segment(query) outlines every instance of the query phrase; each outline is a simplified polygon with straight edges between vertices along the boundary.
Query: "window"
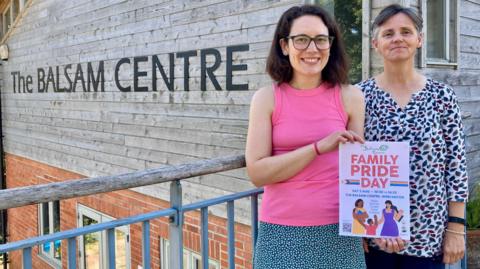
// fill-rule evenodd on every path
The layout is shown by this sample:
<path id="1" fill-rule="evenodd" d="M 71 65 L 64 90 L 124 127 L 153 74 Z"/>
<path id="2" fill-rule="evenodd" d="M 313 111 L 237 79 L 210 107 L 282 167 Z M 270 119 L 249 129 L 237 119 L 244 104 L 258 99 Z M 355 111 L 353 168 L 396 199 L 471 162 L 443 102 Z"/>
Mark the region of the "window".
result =
<path id="1" fill-rule="evenodd" d="M 349 78 L 351 83 L 356 83 L 362 80 L 362 0 L 315 0 L 313 3 L 321 6 L 330 12 L 338 23 L 340 27 L 341 36 L 343 37 L 346 51 L 350 59 L 350 69 Z"/>
<path id="2" fill-rule="evenodd" d="M 11 10 L 10 5 L 4 10 L 2 18 L 2 26 L 3 24 L 2 30 L 3 34 L 6 34 L 9 30 L 11 27 L 12 22 L 11 19 Z"/>
<path id="3" fill-rule="evenodd" d="M 103 231 L 85 235 L 79 238 L 80 264 L 80 268 L 87 269 L 104 269 L 109 268 L 107 257 L 108 250 L 107 239 L 107 231 Z M 123 226 L 115 229 L 115 268 L 120 269 L 130 269 L 130 253 L 129 226 Z M 78 226 L 82 227 L 114 220 L 113 218 L 82 205 L 78 205 Z"/>
<path id="4" fill-rule="evenodd" d="M 5 2 L 7 2 L 7 3 L 6 7 L 2 10 L 1 15 L 0 23 L 2 24 L 0 28 L 0 39 L 4 37 L 12 27 L 16 19 L 24 8 L 25 6 L 30 0 L 10 0 Z"/>
<path id="5" fill-rule="evenodd" d="M 200 254 L 184 248 L 183 251 L 183 265 L 184 269 L 202 269 L 202 263 Z M 170 253 L 169 240 L 161 238 L 160 246 L 161 248 L 161 269 L 169 269 L 169 261 Z M 219 262 L 209 259 L 209 269 L 220 269 Z"/>
<path id="6" fill-rule="evenodd" d="M 424 10 L 423 15 L 426 22 L 426 64 L 432 64 L 449 65 L 454 64 L 457 60 L 457 41 L 458 37 L 457 24 L 457 0 L 429 0 L 423 6 Z"/>
<path id="7" fill-rule="evenodd" d="M 39 235 L 46 235 L 58 232 L 60 231 L 60 202 L 58 201 L 43 203 L 39 205 Z M 39 247 L 39 256 L 55 267 L 61 267 L 61 240 L 57 240 L 57 241 L 44 244 Z"/>

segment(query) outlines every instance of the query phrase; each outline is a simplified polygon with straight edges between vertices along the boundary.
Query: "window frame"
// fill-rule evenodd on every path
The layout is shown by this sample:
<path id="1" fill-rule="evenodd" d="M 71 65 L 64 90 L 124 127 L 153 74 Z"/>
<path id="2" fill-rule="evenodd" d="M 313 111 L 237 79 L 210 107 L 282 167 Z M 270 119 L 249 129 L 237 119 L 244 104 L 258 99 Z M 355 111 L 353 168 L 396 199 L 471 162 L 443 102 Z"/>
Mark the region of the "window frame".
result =
<path id="1" fill-rule="evenodd" d="M 362 80 L 366 80 L 370 77 L 371 53 L 372 53 L 370 32 L 371 7 L 370 0 L 362 0 Z"/>
<path id="2" fill-rule="evenodd" d="M 98 221 L 100 223 L 111 221 L 116 219 L 103 213 L 78 203 L 77 208 L 77 227 L 84 227 L 82 221 L 82 216 L 86 216 L 90 218 Z M 100 232 L 100 240 L 99 244 L 101 249 L 99 250 L 100 258 L 100 268 L 108 268 L 108 262 L 107 255 L 108 251 L 107 236 L 107 231 L 105 230 Z M 130 229 L 130 225 L 116 227 L 115 230 L 118 230 L 124 233 L 126 237 L 126 251 L 125 255 L 126 263 L 126 268 L 129 269 L 131 268 L 131 250 Z M 85 268 L 84 259 L 84 236 L 78 236 L 79 268 L 83 269 Z"/>
<path id="3" fill-rule="evenodd" d="M 199 260 L 201 263 L 201 256 L 200 254 L 196 252 L 190 251 L 190 257 L 192 258 L 188 259 L 191 261 L 189 261 L 191 265 L 195 264 L 195 260 Z M 210 266 L 214 265 L 214 269 L 220 269 L 220 266 L 218 261 L 213 260 L 209 258 L 209 268 L 207 269 L 210 269 Z M 191 268 L 194 269 L 196 268 Z"/>
<path id="4" fill-rule="evenodd" d="M 445 35 L 445 40 L 449 40 L 449 42 L 445 42 L 445 58 L 428 58 L 428 27 L 427 5 L 427 1 L 421 1 L 421 12 L 424 23 L 423 45 L 421 51 L 420 66 L 424 68 L 427 67 L 447 67 L 458 68 L 458 60 L 460 47 L 459 40 L 460 39 L 459 16 L 460 1 L 452 2 L 455 6 L 455 10 L 451 11 L 452 0 L 442 0 L 445 5 L 446 10 L 444 20 L 446 20 L 445 27 L 443 30 Z M 455 24 L 453 28 L 454 33 L 451 32 L 450 23 L 451 20 Z"/>
<path id="5" fill-rule="evenodd" d="M 16 3 L 15 3 L 17 0 L 9 0 L 4 9 L 0 11 L 1 16 L 2 16 L 0 21 L 1 25 L 0 34 L 0 43 L 4 43 L 6 39 L 10 34 L 11 31 L 15 26 L 18 20 L 18 18 L 22 16 L 23 14 L 24 9 L 33 1 L 31 0 L 18 0 L 18 12 L 17 14 L 13 14 L 15 13 L 14 7 Z M 10 11 L 10 22 L 6 24 L 5 14 Z M 8 24 L 10 24 L 10 28 L 8 28 Z"/>
<path id="6" fill-rule="evenodd" d="M 49 232 L 48 234 L 56 233 L 55 232 L 54 207 L 54 203 L 58 203 L 59 209 L 61 213 L 60 205 L 60 201 L 52 201 L 38 204 L 38 231 L 39 235 L 46 235 L 43 228 L 44 226 L 43 211 L 43 205 L 48 203 Z M 46 252 L 42 249 L 44 244 L 38 246 L 38 256 L 47 263 L 55 268 L 62 268 L 62 254 L 59 260 L 54 257 L 54 247 L 52 248 L 53 250 L 51 253 Z M 58 222 L 60 223 L 61 218 L 59 213 L 58 218 L 59 216 Z M 48 244 L 53 244 L 53 247 L 55 242 L 51 242 Z M 62 253 L 61 246 L 60 248 L 61 255 Z"/>
<path id="7" fill-rule="evenodd" d="M 11 26 L 13 25 L 12 18 L 12 0 L 10 0 L 4 10 L 2 10 L 2 38 L 7 35 L 12 27 Z M 9 22 L 7 22 L 6 15 L 8 12 L 9 14 Z M 9 26 L 10 24 L 10 28 Z"/>
<path id="8" fill-rule="evenodd" d="M 164 269 L 168 269 L 169 267 L 169 240 L 164 238 L 160 237 L 160 252 L 161 268 Z M 201 254 L 189 249 L 184 247 L 183 249 L 184 267 L 184 268 L 191 269 L 197 269 L 192 267 L 195 263 L 195 259 L 201 261 Z M 215 269 L 221 269 L 219 261 L 209 258 L 209 268 L 212 264 L 213 265 Z M 185 261 L 185 255 L 187 259 Z"/>

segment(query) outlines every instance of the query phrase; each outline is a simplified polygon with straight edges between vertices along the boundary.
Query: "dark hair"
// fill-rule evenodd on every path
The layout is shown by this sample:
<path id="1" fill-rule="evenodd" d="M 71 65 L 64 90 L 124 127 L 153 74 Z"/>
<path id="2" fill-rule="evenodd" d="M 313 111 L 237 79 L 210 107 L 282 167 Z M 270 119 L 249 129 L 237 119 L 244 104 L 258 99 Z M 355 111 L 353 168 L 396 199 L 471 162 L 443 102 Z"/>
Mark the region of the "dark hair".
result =
<path id="1" fill-rule="evenodd" d="M 373 224 L 373 221 L 370 217 L 367 221 L 367 224 L 370 224 L 371 221 Z"/>
<path id="2" fill-rule="evenodd" d="M 326 10 L 318 6 L 312 5 L 304 5 L 292 7 L 284 12 L 277 24 L 267 60 L 266 67 L 266 71 L 272 79 L 280 83 L 285 82 L 290 82 L 293 77 L 293 69 L 290 63 L 288 56 L 283 55 L 280 41 L 289 35 L 294 20 L 305 15 L 311 15 L 319 17 L 323 22 L 329 31 L 329 35 L 334 37 L 330 50 L 330 56 L 326 65 L 322 72 L 322 80 L 328 82 L 333 85 L 342 83 L 344 84 L 348 82 L 348 62 L 339 28 L 334 19 L 330 16 Z"/>
<path id="3" fill-rule="evenodd" d="M 412 21 L 417 31 L 421 32 L 423 25 L 423 20 L 413 8 L 405 7 L 401 5 L 397 4 L 393 4 L 383 8 L 375 19 L 372 26 L 372 33 L 375 39 L 377 33 L 377 29 L 382 25 L 389 19 L 397 14 L 401 13 L 409 17 Z"/>
<path id="4" fill-rule="evenodd" d="M 397 207 L 397 206 L 392 205 L 391 208 L 398 213 L 399 213 L 399 211 Z"/>
<path id="5" fill-rule="evenodd" d="M 362 202 L 363 204 L 363 200 L 362 199 L 358 199 L 355 201 L 355 205 L 357 208 L 358 204 L 358 203 Z"/>
<path id="6" fill-rule="evenodd" d="M 393 202 L 392 204 L 391 200 L 386 200 L 385 203 L 386 205 L 387 203 L 390 204 L 392 206 L 393 206 Z"/>

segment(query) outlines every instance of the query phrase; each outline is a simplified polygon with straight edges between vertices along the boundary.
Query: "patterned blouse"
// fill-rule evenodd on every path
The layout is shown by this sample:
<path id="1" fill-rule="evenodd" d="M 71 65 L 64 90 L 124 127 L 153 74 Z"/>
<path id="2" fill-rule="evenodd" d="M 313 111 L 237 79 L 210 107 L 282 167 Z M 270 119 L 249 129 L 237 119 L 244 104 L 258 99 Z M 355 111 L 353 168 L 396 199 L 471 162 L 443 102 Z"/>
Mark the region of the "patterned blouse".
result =
<path id="1" fill-rule="evenodd" d="M 455 94 L 449 86 L 428 78 L 424 88 L 413 94 L 408 104 L 403 109 L 394 101 L 390 94 L 384 91 L 377 86 L 375 79 L 371 78 L 358 84 L 364 93 L 366 106 L 365 137 L 367 141 L 408 141 L 410 145 L 410 184 L 411 238 L 405 249 L 399 253 L 413 256 L 424 257 L 436 256 L 442 254 L 442 243 L 448 216 L 448 201 L 466 202 L 468 194 L 468 189 L 464 135 L 461 115 Z"/>

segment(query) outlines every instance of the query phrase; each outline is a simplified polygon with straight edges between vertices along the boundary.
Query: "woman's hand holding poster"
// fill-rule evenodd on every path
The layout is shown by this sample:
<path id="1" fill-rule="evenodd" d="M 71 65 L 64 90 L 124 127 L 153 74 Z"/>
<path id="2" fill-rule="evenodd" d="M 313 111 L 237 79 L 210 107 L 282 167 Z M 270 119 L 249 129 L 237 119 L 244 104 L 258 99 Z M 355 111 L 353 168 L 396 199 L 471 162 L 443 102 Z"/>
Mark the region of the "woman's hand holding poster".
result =
<path id="1" fill-rule="evenodd" d="M 409 144 L 405 142 L 366 142 L 365 144 L 353 143 L 340 144 L 340 151 L 339 175 L 340 181 L 340 235 L 367 237 L 400 237 L 406 240 L 410 240 L 409 179 Z"/>

